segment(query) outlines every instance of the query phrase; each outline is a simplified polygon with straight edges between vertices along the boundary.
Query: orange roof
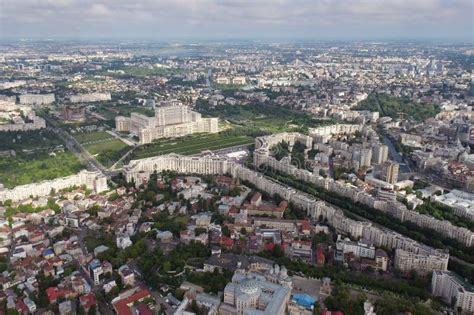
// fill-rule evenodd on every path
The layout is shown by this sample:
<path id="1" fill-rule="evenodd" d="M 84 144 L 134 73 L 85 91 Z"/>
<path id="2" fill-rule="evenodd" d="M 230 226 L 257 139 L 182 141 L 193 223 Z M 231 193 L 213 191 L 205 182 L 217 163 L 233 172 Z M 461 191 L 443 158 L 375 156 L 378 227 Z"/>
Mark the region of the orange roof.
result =
<path id="1" fill-rule="evenodd" d="M 301 225 L 301 229 L 304 230 L 309 230 L 311 229 L 311 225 L 309 221 L 307 220 L 298 220 L 298 225 L 299 223 Z"/>
<path id="2" fill-rule="evenodd" d="M 140 288 L 140 290 L 129 296 L 116 302 L 113 304 L 115 309 L 117 313 L 117 315 L 133 315 L 128 305 L 132 304 L 135 302 L 145 298 L 151 295 L 149 290 Z"/>

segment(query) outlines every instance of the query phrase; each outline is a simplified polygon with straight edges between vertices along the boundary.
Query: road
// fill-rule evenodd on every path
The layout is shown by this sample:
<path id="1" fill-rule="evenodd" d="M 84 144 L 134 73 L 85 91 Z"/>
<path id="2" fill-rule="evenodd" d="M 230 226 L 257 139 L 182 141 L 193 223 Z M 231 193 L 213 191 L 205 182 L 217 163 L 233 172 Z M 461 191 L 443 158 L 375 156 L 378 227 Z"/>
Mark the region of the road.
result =
<path id="1" fill-rule="evenodd" d="M 407 173 L 411 172 L 411 171 L 409 167 L 402 156 L 396 149 L 393 143 L 388 136 L 384 136 L 383 143 L 388 146 L 389 152 L 392 159 L 398 163 L 399 163 L 400 167 L 400 172 L 403 173 Z"/>
<path id="2" fill-rule="evenodd" d="M 118 174 L 118 171 L 111 171 L 106 168 L 99 162 L 72 136 L 67 132 L 58 126 L 58 125 L 50 116 L 46 115 L 41 115 L 46 121 L 48 125 L 64 142 L 66 146 L 79 160 L 81 164 L 85 166 L 87 170 L 92 171 L 100 171 L 109 178 Z"/>

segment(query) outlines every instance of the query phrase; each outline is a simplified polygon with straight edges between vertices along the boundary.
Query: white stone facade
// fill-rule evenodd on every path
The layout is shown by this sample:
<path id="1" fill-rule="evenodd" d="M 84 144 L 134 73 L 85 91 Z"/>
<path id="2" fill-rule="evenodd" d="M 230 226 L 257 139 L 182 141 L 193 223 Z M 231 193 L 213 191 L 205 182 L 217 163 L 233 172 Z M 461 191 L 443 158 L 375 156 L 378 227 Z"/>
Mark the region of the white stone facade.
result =
<path id="1" fill-rule="evenodd" d="M 413 270 L 417 271 L 421 275 L 425 275 L 435 270 L 447 270 L 449 258 L 449 254 L 441 251 L 437 252 L 439 253 L 434 252 L 427 255 L 424 253 L 415 253 L 406 251 L 402 249 L 397 249 L 395 253 L 395 260 L 394 264 L 395 268 L 405 273 Z"/>
<path id="2" fill-rule="evenodd" d="M 0 190 L 0 201 L 12 200 L 13 201 L 18 201 L 33 197 L 49 195 L 52 189 L 56 191 L 70 187 L 84 185 L 88 188 L 93 190 L 95 193 L 99 193 L 108 189 L 106 176 L 99 172 L 93 172 L 84 170 L 71 176 L 57 178 L 52 180 L 48 180 L 40 182 L 17 186 L 12 189 L 4 189 Z"/>
<path id="3" fill-rule="evenodd" d="M 111 94 L 109 93 L 88 93 L 86 94 L 79 94 L 70 96 L 70 102 L 73 103 L 83 103 L 92 102 L 107 101 L 111 100 Z"/>
<path id="4" fill-rule="evenodd" d="M 450 271 L 434 270 L 432 277 L 431 289 L 434 296 L 441 297 L 448 305 L 455 301 L 455 308 L 461 308 L 462 311 L 468 313 L 474 312 L 474 288 L 458 275 Z"/>
<path id="5" fill-rule="evenodd" d="M 52 104 L 55 100 L 55 95 L 51 93 L 49 94 L 27 94 L 21 95 L 19 96 L 19 100 L 20 104 L 31 105 L 47 105 Z"/>
<path id="6" fill-rule="evenodd" d="M 117 131 L 128 131 L 138 136 L 141 144 L 150 143 L 155 139 L 171 137 L 179 137 L 195 133 L 218 133 L 218 118 L 202 118 L 200 113 L 192 111 L 187 107 L 182 105 L 176 106 L 168 106 L 155 108 L 155 117 L 150 117 L 137 113 L 132 113 L 130 118 L 119 116 L 115 117 L 116 127 Z"/>

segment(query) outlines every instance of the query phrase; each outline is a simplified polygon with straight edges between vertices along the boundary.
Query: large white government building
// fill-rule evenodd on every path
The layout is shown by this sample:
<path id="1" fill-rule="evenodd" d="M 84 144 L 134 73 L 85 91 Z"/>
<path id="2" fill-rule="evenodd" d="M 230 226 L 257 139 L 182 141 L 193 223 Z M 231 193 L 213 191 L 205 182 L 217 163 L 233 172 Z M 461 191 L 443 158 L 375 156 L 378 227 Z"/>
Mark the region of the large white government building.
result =
<path id="1" fill-rule="evenodd" d="M 218 133 L 218 118 L 202 118 L 200 113 L 190 110 L 187 106 L 181 105 L 169 106 L 159 107 L 155 109 L 155 115 L 151 117 L 138 113 L 131 113 L 131 117 L 116 116 L 115 121 L 117 131 L 127 131 L 138 136 L 140 143 L 143 144 L 149 143 L 156 139 L 170 137 L 178 137 L 196 133 Z"/>

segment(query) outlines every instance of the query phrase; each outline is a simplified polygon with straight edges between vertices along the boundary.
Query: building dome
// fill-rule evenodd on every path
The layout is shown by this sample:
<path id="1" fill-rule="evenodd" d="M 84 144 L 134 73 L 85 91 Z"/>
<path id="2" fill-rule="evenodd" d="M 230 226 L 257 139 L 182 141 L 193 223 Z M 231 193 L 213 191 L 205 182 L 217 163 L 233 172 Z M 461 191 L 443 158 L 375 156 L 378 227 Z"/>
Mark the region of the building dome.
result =
<path id="1" fill-rule="evenodd" d="M 280 275 L 286 277 L 288 275 L 287 272 L 287 268 L 284 266 L 281 267 Z"/>
<path id="2" fill-rule="evenodd" d="M 274 268 L 275 275 L 276 273 L 278 275 L 280 271 L 280 268 L 278 264 L 276 264 Z"/>

